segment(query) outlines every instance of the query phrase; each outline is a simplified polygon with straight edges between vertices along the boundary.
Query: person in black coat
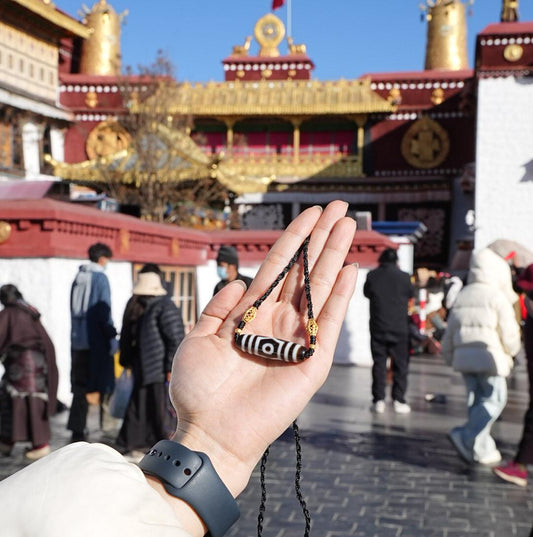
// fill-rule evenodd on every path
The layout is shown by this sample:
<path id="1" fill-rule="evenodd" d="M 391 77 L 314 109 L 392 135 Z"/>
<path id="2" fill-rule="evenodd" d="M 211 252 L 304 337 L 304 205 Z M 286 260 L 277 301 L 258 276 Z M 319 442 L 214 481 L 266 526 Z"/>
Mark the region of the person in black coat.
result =
<path id="1" fill-rule="evenodd" d="M 372 382 L 373 410 L 379 413 L 385 412 L 385 393 L 387 369 L 387 359 L 391 357 L 393 377 L 392 395 L 394 410 L 398 413 L 410 413 L 410 408 L 405 399 L 407 384 L 409 349 L 408 302 L 414 295 L 414 287 L 408 274 L 397 267 L 398 256 L 394 249 L 388 248 L 383 251 L 379 258 L 379 266 L 368 273 L 364 287 L 364 294 L 370 301 L 370 320 L 371 350 L 373 359 Z"/>
<path id="2" fill-rule="evenodd" d="M 174 354 L 185 335 L 181 311 L 168 296 L 158 272 L 140 272 L 132 294 L 124 313 L 120 339 L 120 364 L 126 368 L 131 368 L 134 380 L 133 390 L 117 440 L 117 445 L 129 452 L 148 448 L 157 441 L 168 438 L 168 387 Z"/>

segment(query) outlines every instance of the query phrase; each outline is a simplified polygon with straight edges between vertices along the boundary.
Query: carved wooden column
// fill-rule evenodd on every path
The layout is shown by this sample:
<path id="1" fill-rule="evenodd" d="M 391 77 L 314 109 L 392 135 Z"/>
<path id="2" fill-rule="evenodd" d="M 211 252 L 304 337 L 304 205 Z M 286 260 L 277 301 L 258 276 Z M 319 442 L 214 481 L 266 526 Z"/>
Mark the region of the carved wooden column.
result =
<path id="1" fill-rule="evenodd" d="M 363 161 L 364 141 L 364 137 L 365 131 L 364 127 L 368 116 L 364 115 L 355 115 L 353 119 L 354 119 L 357 125 L 357 173 L 359 177 L 364 176 L 363 169 Z"/>
<path id="2" fill-rule="evenodd" d="M 296 119 L 292 118 L 291 121 L 293 128 L 293 161 L 294 165 L 298 165 L 300 160 L 300 127 L 303 120 L 301 119 Z"/>
<path id="3" fill-rule="evenodd" d="M 236 122 L 236 119 L 223 119 L 227 129 L 226 136 L 226 145 L 228 156 L 232 155 L 234 140 L 234 132 L 233 128 Z"/>

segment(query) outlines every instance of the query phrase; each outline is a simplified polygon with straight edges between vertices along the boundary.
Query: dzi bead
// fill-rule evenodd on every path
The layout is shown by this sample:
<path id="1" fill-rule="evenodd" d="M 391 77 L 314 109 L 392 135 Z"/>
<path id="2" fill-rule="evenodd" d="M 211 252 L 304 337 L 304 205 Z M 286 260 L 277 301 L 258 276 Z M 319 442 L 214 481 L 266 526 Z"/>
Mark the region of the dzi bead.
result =
<path id="1" fill-rule="evenodd" d="M 237 334 L 235 340 L 238 347 L 245 352 L 260 357 L 288 362 L 301 362 L 307 358 L 306 349 L 303 345 L 271 337 L 262 336 L 251 334 Z"/>

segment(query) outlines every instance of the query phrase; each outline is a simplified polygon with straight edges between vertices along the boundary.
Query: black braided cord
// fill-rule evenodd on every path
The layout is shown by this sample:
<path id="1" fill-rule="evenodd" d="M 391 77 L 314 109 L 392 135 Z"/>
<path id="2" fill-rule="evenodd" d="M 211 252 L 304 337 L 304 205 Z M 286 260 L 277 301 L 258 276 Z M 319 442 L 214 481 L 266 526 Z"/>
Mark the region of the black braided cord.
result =
<path id="1" fill-rule="evenodd" d="M 296 262 L 301 254 L 303 258 L 304 278 L 304 284 L 307 303 L 308 319 L 313 319 L 313 309 L 311 297 L 309 269 L 308 254 L 308 245 L 311 237 L 307 237 L 298 250 L 291 259 L 287 265 L 277 277 L 267 290 L 253 305 L 258 308 L 271 293 Z M 297 499 L 301 507 L 305 521 L 304 537 L 309 537 L 311 528 L 311 516 L 301 490 L 302 455 L 301 444 L 301 439 L 298 426 L 296 420 L 292 424 L 293 433 L 295 441 L 296 457 L 295 486 L 295 491 Z M 270 448 L 269 446 L 263 454 L 260 465 L 260 476 L 261 498 L 260 502 L 257 526 L 257 533 L 258 537 L 262 537 L 267 495 L 266 486 L 266 469 Z M 315 349 L 308 349 L 306 352 L 307 356 L 311 356 Z"/>
<path id="2" fill-rule="evenodd" d="M 311 516 L 301 490 L 302 454 L 301 443 L 301 439 L 298 426 L 296 420 L 292 424 L 293 433 L 295 441 L 296 457 L 295 486 L 296 496 L 302 510 L 305 522 L 304 537 L 309 537 L 311 528 Z M 270 449 L 270 446 L 263 454 L 260 465 L 260 475 L 261 497 L 258 516 L 257 533 L 258 537 L 262 537 L 263 531 L 264 516 L 266 509 L 266 501 L 267 497 L 266 484 L 266 467 Z"/>

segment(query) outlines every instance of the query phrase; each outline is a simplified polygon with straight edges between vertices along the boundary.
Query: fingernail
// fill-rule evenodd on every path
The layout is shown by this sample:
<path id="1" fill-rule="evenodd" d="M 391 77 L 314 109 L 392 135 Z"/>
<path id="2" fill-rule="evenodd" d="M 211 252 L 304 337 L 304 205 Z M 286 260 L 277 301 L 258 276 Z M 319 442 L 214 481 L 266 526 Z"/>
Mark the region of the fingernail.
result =
<path id="1" fill-rule="evenodd" d="M 354 267 L 359 268 L 359 264 L 358 262 L 354 262 L 353 264 L 352 262 L 352 266 L 356 266 Z"/>
<path id="2" fill-rule="evenodd" d="M 233 281 L 229 283 L 235 283 L 240 285 L 244 290 L 247 290 L 247 286 L 246 283 L 241 280 L 233 280 Z"/>
<path id="3" fill-rule="evenodd" d="M 321 212 L 323 211 L 323 207 L 319 205 L 315 205 L 312 207 L 318 208 Z"/>

